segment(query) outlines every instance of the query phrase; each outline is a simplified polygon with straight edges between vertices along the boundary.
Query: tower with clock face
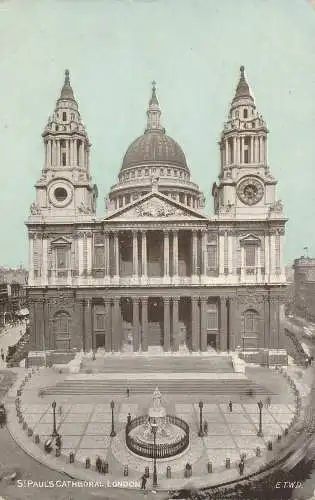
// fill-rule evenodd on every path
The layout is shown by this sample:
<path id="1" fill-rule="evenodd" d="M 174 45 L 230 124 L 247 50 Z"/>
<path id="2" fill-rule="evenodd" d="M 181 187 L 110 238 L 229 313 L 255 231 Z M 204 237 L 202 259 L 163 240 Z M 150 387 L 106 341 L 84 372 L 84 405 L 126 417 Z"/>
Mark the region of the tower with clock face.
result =
<path id="1" fill-rule="evenodd" d="M 84 125 L 81 119 L 77 103 L 70 82 L 69 71 L 66 69 L 64 83 L 54 111 L 47 124 L 42 135 L 44 143 L 45 153 L 44 166 L 41 177 L 36 184 L 36 201 L 32 202 L 30 218 L 37 222 L 41 220 L 47 223 L 60 221 L 67 222 L 73 222 L 75 218 L 87 220 L 94 216 L 96 209 L 97 188 L 92 182 L 89 163 L 90 149 L 91 145 Z"/>
<path id="2" fill-rule="evenodd" d="M 277 182 L 270 172 L 267 157 L 267 137 L 268 131 L 265 121 L 258 112 L 246 78 L 243 65 L 240 69 L 240 78 L 230 108 L 228 118 L 224 126 L 220 141 L 220 161 L 221 165 L 218 183 L 213 185 L 214 211 L 217 216 L 230 214 L 237 219 L 266 219 L 277 202 L 276 197 L 276 186 Z"/>

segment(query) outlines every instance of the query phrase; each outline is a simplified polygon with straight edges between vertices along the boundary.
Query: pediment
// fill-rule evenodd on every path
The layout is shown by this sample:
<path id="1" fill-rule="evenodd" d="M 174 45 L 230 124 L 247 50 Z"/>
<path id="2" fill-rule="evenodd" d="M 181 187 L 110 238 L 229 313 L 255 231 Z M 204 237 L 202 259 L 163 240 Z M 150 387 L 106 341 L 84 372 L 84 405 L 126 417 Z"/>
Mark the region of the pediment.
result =
<path id="1" fill-rule="evenodd" d="M 261 242 L 260 238 L 251 233 L 250 233 L 240 239 L 241 244 L 246 245 L 246 244 L 248 245 L 252 244 L 253 245 L 260 245 L 261 243 Z"/>
<path id="2" fill-rule="evenodd" d="M 158 192 L 156 193 L 151 193 L 122 208 L 115 211 L 105 217 L 106 220 L 142 220 L 165 219 L 206 219 L 205 215 L 195 210 L 171 199 Z"/>
<path id="3" fill-rule="evenodd" d="M 51 242 L 52 245 L 56 246 L 60 246 L 71 245 L 71 241 L 63 237 L 59 237 Z"/>

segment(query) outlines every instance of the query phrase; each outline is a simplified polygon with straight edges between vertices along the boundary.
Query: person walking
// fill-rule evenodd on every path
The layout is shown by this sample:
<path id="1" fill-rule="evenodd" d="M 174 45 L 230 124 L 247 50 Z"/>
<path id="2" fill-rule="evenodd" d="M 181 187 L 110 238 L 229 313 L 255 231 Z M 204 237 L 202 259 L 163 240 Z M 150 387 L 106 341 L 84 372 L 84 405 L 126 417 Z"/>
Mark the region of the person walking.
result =
<path id="1" fill-rule="evenodd" d="M 100 457 L 98 456 L 96 460 L 96 468 L 97 472 L 101 473 L 102 463 L 102 461 Z"/>
<path id="2" fill-rule="evenodd" d="M 5 361 L 5 357 L 4 352 L 2 347 L 1 350 L 1 358 L 3 362 Z"/>
<path id="3" fill-rule="evenodd" d="M 144 490 L 146 489 L 147 477 L 144 473 L 141 478 L 141 489 Z"/>
<path id="4" fill-rule="evenodd" d="M 203 431 L 204 429 L 204 433 L 207 437 L 208 433 L 208 424 L 206 420 L 204 422 L 204 427 Z"/>
<path id="5" fill-rule="evenodd" d="M 244 467 L 245 465 L 243 460 L 241 460 L 239 464 L 239 467 L 240 475 L 243 475 L 244 471 Z"/>
<path id="6" fill-rule="evenodd" d="M 266 399 L 266 407 L 269 408 L 270 408 L 271 404 L 271 398 L 269 395 Z"/>
<path id="7" fill-rule="evenodd" d="M 58 409 L 59 415 L 60 416 L 62 416 L 63 410 L 62 411 L 62 406 L 60 405 Z"/>
<path id="8" fill-rule="evenodd" d="M 232 412 L 233 408 L 233 404 L 231 400 L 228 405 L 229 407 L 229 411 Z"/>
<path id="9" fill-rule="evenodd" d="M 127 386 L 126 392 L 127 398 L 129 398 L 130 392 L 129 388 Z"/>

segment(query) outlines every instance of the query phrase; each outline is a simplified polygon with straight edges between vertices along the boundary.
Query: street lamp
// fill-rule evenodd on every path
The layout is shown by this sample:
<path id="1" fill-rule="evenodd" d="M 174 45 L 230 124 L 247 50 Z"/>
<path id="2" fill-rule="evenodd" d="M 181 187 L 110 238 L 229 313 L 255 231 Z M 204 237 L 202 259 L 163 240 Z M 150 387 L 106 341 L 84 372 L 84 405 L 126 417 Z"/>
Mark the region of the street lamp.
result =
<path id="1" fill-rule="evenodd" d="M 263 437 L 262 426 L 262 414 L 263 404 L 261 400 L 257 403 L 259 410 L 259 429 L 257 435 L 259 437 Z"/>
<path id="2" fill-rule="evenodd" d="M 58 436 L 58 434 L 56 426 L 56 401 L 53 401 L 52 405 L 53 413 L 53 428 L 52 437 L 54 438 Z"/>
<path id="3" fill-rule="evenodd" d="M 204 436 L 203 429 L 202 420 L 202 416 L 203 402 L 201 401 L 199 402 L 200 416 L 200 426 L 198 434 L 199 437 L 203 437 Z"/>
<path id="4" fill-rule="evenodd" d="M 156 458 L 156 442 L 157 424 L 154 418 L 151 424 L 151 426 L 153 434 L 153 477 L 153 488 L 157 488 L 158 484 L 157 481 L 157 477 Z"/>
<path id="5" fill-rule="evenodd" d="M 116 433 L 114 427 L 114 408 L 115 404 L 114 401 L 111 401 L 110 405 L 112 414 L 112 423 L 110 435 L 111 437 L 115 437 L 116 435 Z"/>

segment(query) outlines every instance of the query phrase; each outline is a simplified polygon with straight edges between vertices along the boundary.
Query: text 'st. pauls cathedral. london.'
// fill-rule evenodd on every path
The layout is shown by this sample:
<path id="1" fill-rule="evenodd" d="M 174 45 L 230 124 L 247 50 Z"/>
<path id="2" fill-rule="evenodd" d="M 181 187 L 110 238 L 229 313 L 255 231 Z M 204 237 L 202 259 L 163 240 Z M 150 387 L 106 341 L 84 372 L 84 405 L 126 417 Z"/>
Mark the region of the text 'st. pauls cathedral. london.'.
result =
<path id="1" fill-rule="evenodd" d="M 36 184 L 36 198 L 27 221 L 30 257 L 28 290 L 31 330 L 31 351 L 73 352 L 80 350 L 162 353 L 175 351 L 186 352 L 248 350 L 260 357 L 276 355 L 283 346 L 281 318 L 286 281 L 283 255 L 285 220 L 282 204 L 276 197 L 276 180 L 269 169 L 267 157 L 267 125 L 257 110 L 242 68 L 239 81 L 219 143 L 221 156 L 218 180 L 212 187 L 214 215 L 206 216 L 204 195 L 193 181 L 183 150 L 166 132 L 161 122 L 161 112 L 154 82 L 147 112 L 147 123 L 144 133 L 128 147 L 118 174 L 118 180 L 107 195 L 105 215 L 96 217 L 97 186 L 93 183 L 90 162 L 90 144 L 70 82 L 68 70 L 55 110 L 43 132 L 45 162 L 41 177 Z"/>

